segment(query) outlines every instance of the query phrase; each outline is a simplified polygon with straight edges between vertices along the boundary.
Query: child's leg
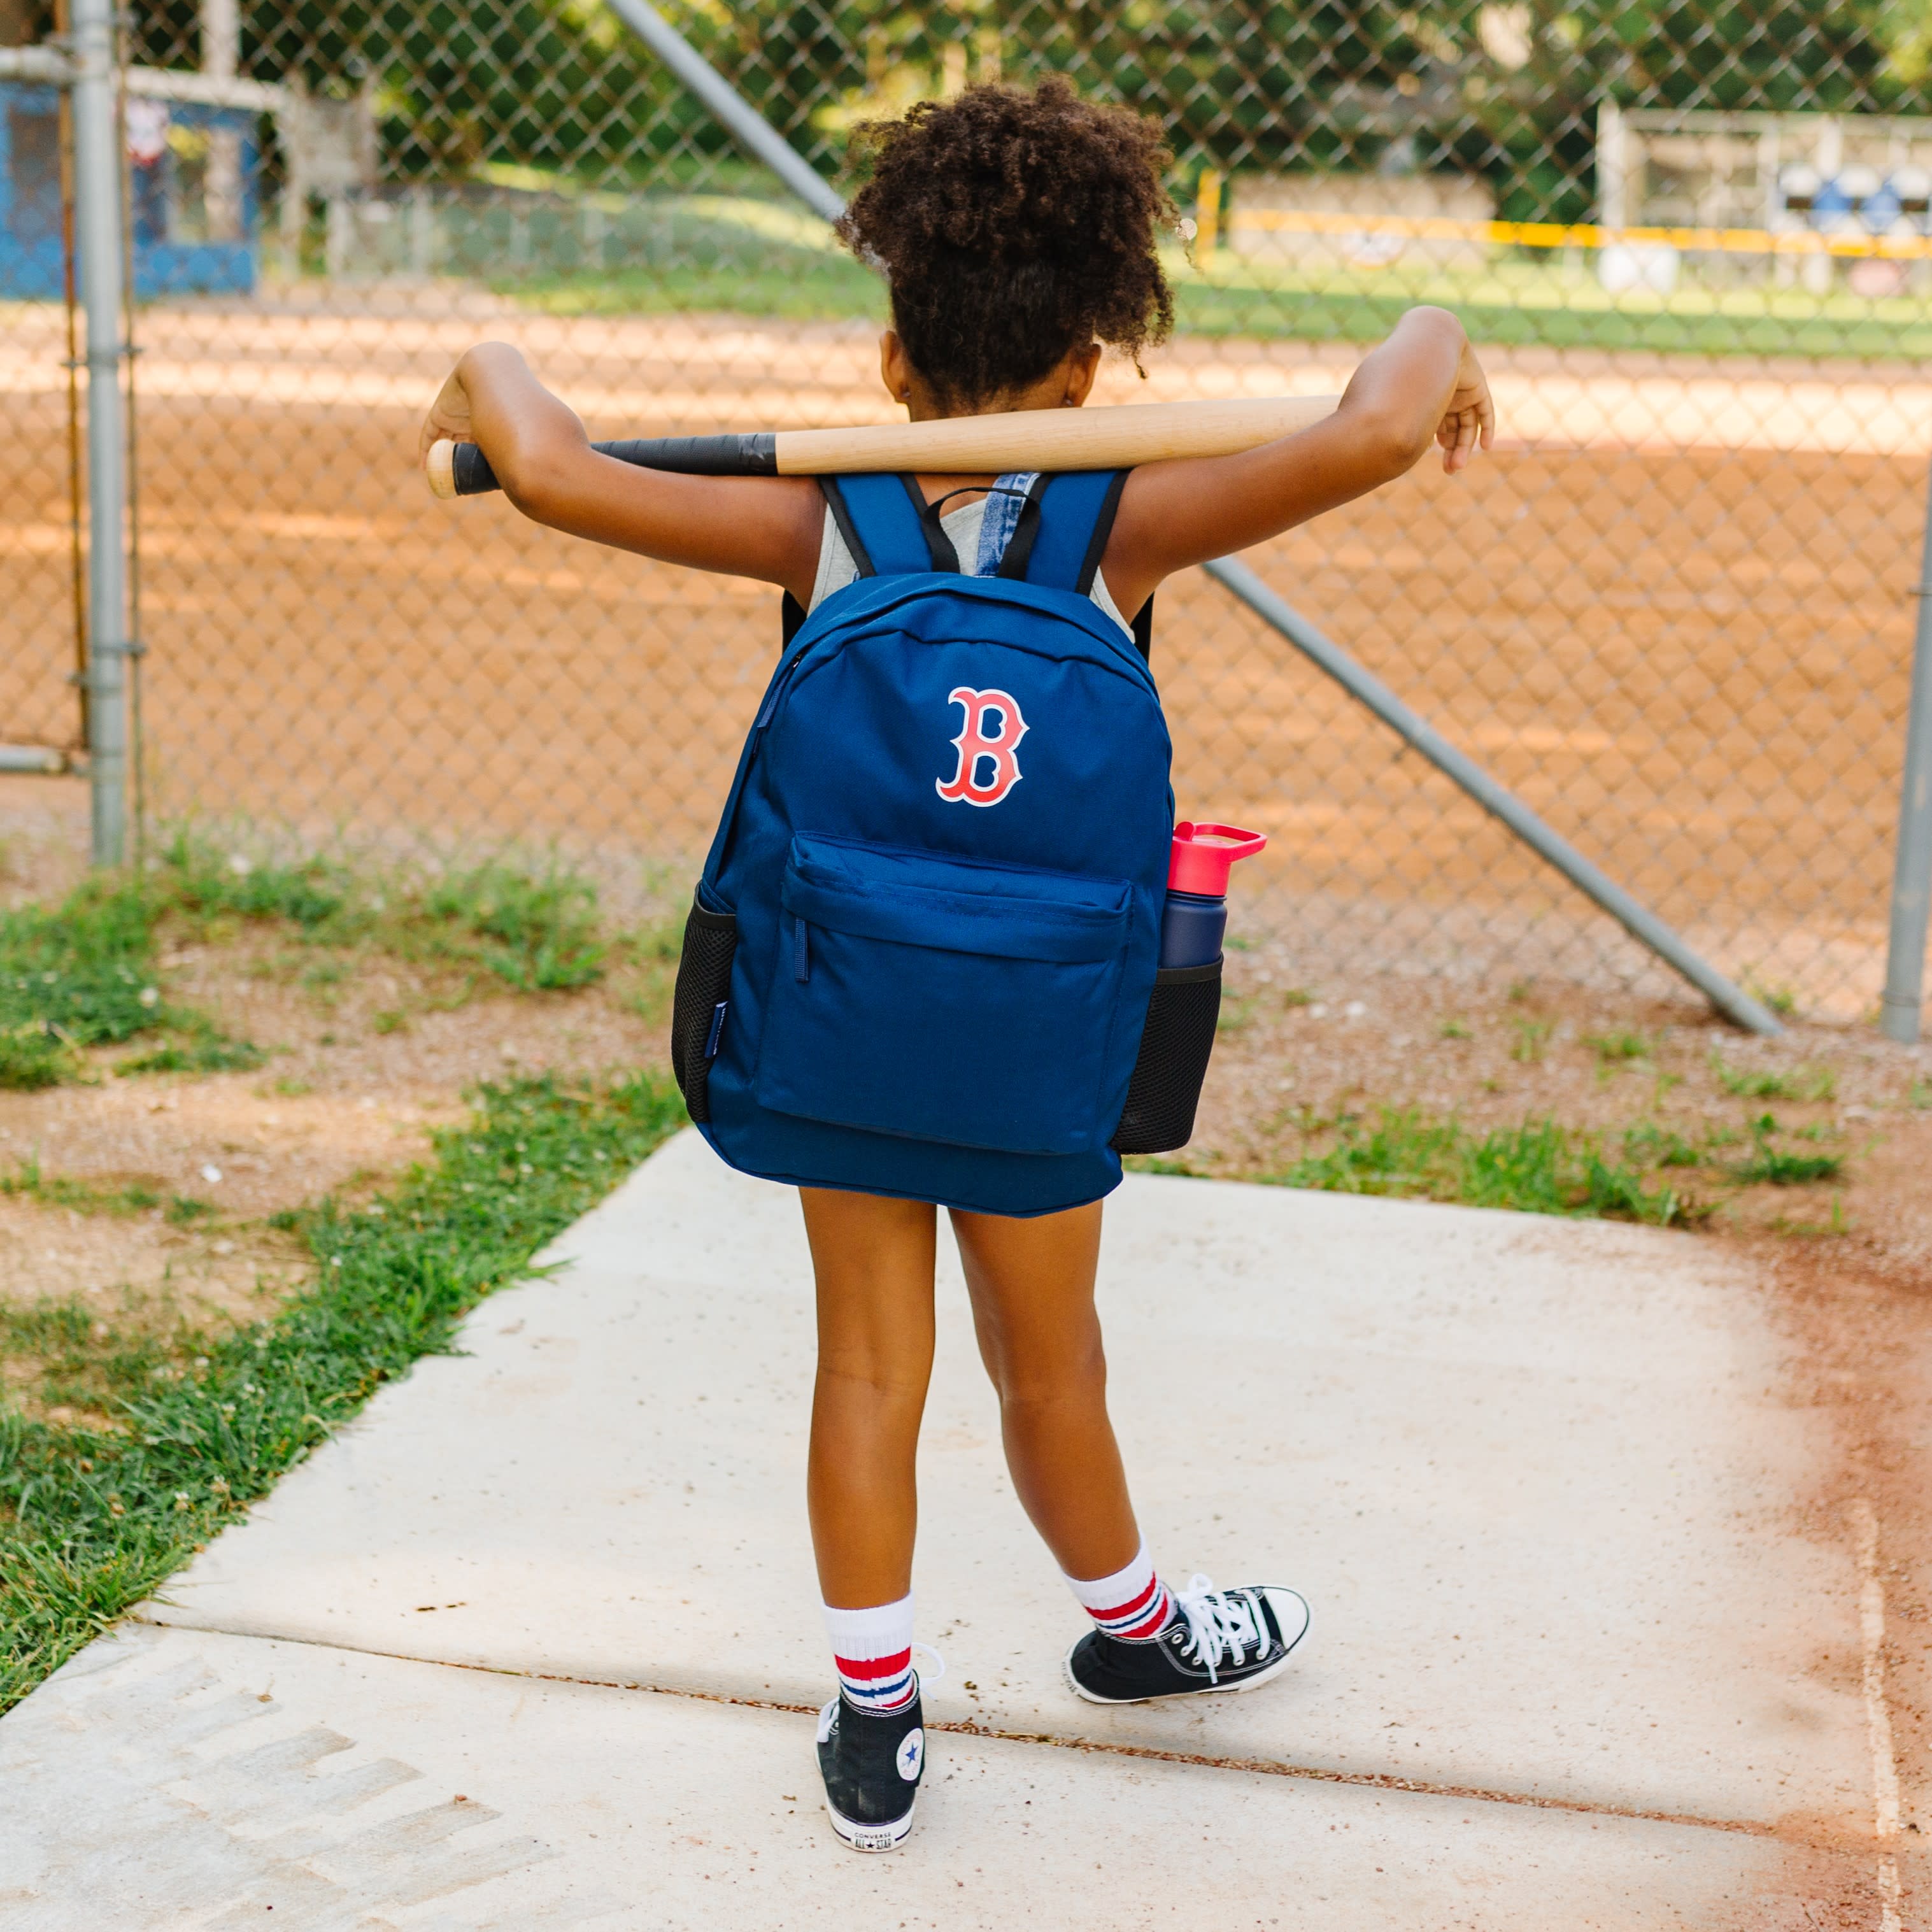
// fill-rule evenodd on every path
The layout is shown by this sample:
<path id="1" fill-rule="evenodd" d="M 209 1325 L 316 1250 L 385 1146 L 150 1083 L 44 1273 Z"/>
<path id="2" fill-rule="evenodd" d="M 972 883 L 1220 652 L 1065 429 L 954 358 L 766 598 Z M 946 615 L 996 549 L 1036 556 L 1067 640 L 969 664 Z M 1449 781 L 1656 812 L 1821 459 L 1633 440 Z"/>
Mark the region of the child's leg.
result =
<path id="1" fill-rule="evenodd" d="M 956 1211 L 952 1217 L 971 1298 L 980 1352 L 1000 1400 L 1004 1448 L 1021 1502 L 1067 1576 L 1081 1580 L 1110 1578 L 1136 1562 L 1142 1545 L 1106 1402 L 1106 1366 L 1094 1295 L 1102 1210 L 1099 1204 L 1025 1220 Z"/>
<path id="2" fill-rule="evenodd" d="M 808 1463 L 808 1502 L 821 1590 L 826 1606 L 853 1610 L 896 1604 L 908 1596 L 916 1520 L 915 1456 L 934 1352 L 933 1288 L 936 1214 L 931 1205 L 831 1190 L 800 1189 L 817 1281 L 818 1352 Z"/>

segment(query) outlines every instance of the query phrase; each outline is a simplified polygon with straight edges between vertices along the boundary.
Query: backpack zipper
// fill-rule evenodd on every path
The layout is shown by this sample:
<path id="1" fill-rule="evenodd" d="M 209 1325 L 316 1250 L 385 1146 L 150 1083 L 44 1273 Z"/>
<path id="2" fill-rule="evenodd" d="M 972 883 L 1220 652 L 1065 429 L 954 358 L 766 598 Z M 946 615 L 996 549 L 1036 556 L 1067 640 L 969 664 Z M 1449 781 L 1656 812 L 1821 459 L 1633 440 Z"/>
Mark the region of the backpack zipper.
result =
<path id="1" fill-rule="evenodd" d="M 806 922 L 802 918 L 796 918 L 794 922 L 794 966 L 795 980 L 802 983 L 808 982 L 810 976 L 808 929 Z"/>

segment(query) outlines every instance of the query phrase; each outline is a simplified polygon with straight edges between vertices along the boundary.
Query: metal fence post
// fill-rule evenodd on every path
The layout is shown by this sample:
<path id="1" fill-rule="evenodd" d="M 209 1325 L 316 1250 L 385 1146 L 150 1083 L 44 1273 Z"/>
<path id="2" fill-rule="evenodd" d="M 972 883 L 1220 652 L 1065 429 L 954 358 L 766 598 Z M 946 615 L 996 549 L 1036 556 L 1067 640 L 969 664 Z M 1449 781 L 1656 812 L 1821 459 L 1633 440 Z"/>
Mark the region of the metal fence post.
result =
<path id="1" fill-rule="evenodd" d="M 1918 610 L 1890 918 L 1887 968 L 1881 1010 L 1881 1030 L 1892 1040 L 1910 1045 L 1919 1040 L 1930 914 L 1932 911 L 1932 485 L 1928 485 L 1928 511 L 1918 586 Z"/>
<path id="2" fill-rule="evenodd" d="M 88 375 L 87 449 L 88 518 L 88 679 L 92 861 L 100 866 L 119 866 L 125 859 L 128 752 L 126 697 L 127 619 L 125 438 L 121 389 L 123 269 L 122 156 L 118 123 L 113 0 L 73 0 L 71 18 L 76 242 Z"/>

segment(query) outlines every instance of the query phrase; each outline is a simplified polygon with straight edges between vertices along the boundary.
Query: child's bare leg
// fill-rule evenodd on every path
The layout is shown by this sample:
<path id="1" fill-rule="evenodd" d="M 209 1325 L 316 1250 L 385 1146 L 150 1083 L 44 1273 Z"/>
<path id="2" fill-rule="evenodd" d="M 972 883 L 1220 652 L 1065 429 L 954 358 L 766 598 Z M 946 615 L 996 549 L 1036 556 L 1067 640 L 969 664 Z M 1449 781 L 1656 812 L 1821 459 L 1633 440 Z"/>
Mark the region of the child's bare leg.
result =
<path id="1" fill-rule="evenodd" d="M 1133 1561 L 1142 1546 L 1106 1401 L 1106 1366 L 1094 1294 L 1102 1211 L 1099 1204 L 1027 1220 L 956 1211 L 952 1216 L 972 1301 L 980 1352 L 1000 1400 L 1005 1452 L 1022 1504 L 1064 1572 L 1073 1578 L 1108 1577 Z"/>
<path id="2" fill-rule="evenodd" d="M 908 1594 L 916 1517 L 914 1459 L 934 1352 L 933 1285 L 937 1216 L 929 1204 L 808 1187 L 800 1190 L 817 1280 L 818 1354 L 808 1460 L 808 1502 L 821 1591 L 826 1605 L 855 1608 L 892 1604 Z"/>

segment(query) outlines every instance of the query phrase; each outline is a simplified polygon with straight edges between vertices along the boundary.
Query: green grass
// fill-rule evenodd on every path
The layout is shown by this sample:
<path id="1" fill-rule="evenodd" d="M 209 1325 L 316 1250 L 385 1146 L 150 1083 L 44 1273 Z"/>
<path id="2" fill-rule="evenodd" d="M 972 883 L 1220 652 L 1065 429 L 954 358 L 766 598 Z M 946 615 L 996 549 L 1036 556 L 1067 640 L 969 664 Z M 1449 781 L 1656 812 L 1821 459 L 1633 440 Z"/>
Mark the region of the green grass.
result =
<path id="1" fill-rule="evenodd" d="M 560 867 L 532 873 L 497 862 L 418 880 L 360 872 L 320 858 L 260 864 L 183 833 L 171 841 L 152 874 L 92 878 L 57 906 L 0 913 L 0 1088 L 32 1091 L 88 1077 L 85 1048 L 140 1041 L 142 1047 L 115 1063 L 120 1075 L 206 1074 L 256 1067 L 265 1057 L 254 1044 L 229 1036 L 204 1012 L 166 1001 L 158 986 L 158 947 L 164 932 L 212 944 L 230 940 L 246 925 L 277 926 L 316 952 L 298 976 L 318 992 L 350 979 L 360 952 L 374 947 L 413 962 L 486 976 L 525 993 L 574 988 L 601 978 L 609 956 L 593 886 Z M 397 1010 L 377 1018 L 378 1030 L 396 1030 L 407 1016 Z"/>
<path id="2" fill-rule="evenodd" d="M 153 920 L 142 896 L 122 880 L 88 880 L 56 909 L 29 907 L 0 914 L 0 1088 L 31 1090 L 58 1084 L 80 1070 L 81 1048 L 126 1041 L 156 1026 L 164 1013 L 154 980 Z"/>
<path id="3" fill-rule="evenodd" d="M 1592 1050 L 1600 1064 L 1607 1066 L 1654 1058 L 1654 1044 L 1645 1035 L 1627 1030 L 1621 1030 L 1604 1034 L 1585 1036 L 1583 1044 Z"/>
<path id="4" fill-rule="evenodd" d="M 1627 1156 L 1641 1164 L 1661 1168 L 1695 1168 L 1702 1164 L 1703 1155 L 1677 1132 L 1647 1121 L 1627 1130 L 1622 1138 Z"/>
<path id="5" fill-rule="evenodd" d="M 1264 264 L 1220 253 L 1203 273 L 1171 251 L 1167 258 L 1181 333 L 1366 344 L 1382 338 L 1406 310 L 1422 302 L 1453 308 L 1479 344 L 1758 356 L 1766 354 L 1915 358 L 1932 354 L 1932 307 L 1911 296 L 1880 301 L 1760 286 L 1684 286 L 1670 296 L 1605 293 L 1590 272 L 1570 273 L 1545 253 L 1504 252 L 1484 268 L 1450 272 L 1410 264 L 1389 271 Z M 571 218 L 532 227 L 532 267 L 512 272 L 494 255 L 483 268 L 495 290 L 530 307 L 556 314 L 723 312 L 802 320 L 885 320 L 884 291 L 880 278 L 836 248 L 821 224 L 756 196 L 701 194 L 634 203 L 613 231 L 602 258 L 586 256 Z"/>
<path id="6" fill-rule="evenodd" d="M 6 1708 L 188 1559 L 197 1549 L 421 1355 L 448 1350 L 458 1321 L 484 1294 L 526 1274 L 530 1258 L 682 1121 L 682 1109 L 669 1084 L 644 1076 L 593 1089 L 538 1078 L 479 1089 L 470 1121 L 436 1136 L 434 1160 L 359 1208 L 330 1202 L 279 1222 L 301 1235 L 317 1264 L 316 1282 L 270 1322 L 230 1331 L 129 1337 L 74 1302 L 13 1312 L 0 1340 L 39 1362 L 43 1398 L 58 1388 L 113 1418 L 110 1427 L 55 1425 L 0 1406 L 0 1708 Z"/>
<path id="7" fill-rule="evenodd" d="M 1537 1064 L 1542 1060 L 1555 1027 L 1552 1021 L 1524 1019 L 1514 1022 L 1514 1036 L 1510 1049 L 1511 1058 L 1521 1064 Z"/>
<path id="8" fill-rule="evenodd" d="M 1476 1136 L 1453 1120 L 1430 1120 L 1412 1109 L 1388 1108 L 1372 1127 L 1349 1116 L 1330 1123 L 1311 1122 L 1310 1130 L 1332 1135 L 1329 1146 L 1261 1178 L 1276 1184 L 1357 1193 L 1417 1198 L 1559 1216 L 1628 1219 L 1666 1226 L 1693 1224 L 1708 1211 L 1673 1186 L 1648 1187 L 1641 1168 L 1606 1157 L 1598 1137 L 1545 1120 Z"/>
<path id="9" fill-rule="evenodd" d="M 1802 1066 L 1786 1071 L 1733 1068 L 1714 1052 L 1710 1060 L 1713 1072 L 1726 1092 L 1745 1098 L 1814 1102 L 1831 1100 L 1836 1093 L 1836 1077 L 1830 1068 Z"/>
<path id="10" fill-rule="evenodd" d="M 130 1214 L 150 1210 L 162 1205 L 162 1197 L 154 1187 L 138 1179 L 111 1186 L 100 1186 L 69 1177 L 45 1175 L 37 1160 L 29 1159 L 8 1174 L 0 1174 L 0 1196 L 23 1197 L 87 1214 Z"/>
<path id="11" fill-rule="evenodd" d="M 225 936 L 232 921 L 280 922 L 310 944 L 340 950 L 372 946 L 416 962 L 479 970 L 520 992 L 558 990 L 589 985 L 602 976 L 608 950 L 601 935 L 596 888 L 557 865 L 536 873 L 496 862 L 421 879 L 358 869 L 313 856 L 291 863 L 256 863 L 183 833 L 169 844 L 152 886 L 158 910 L 175 912 L 215 939 Z M 311 961 L 302 976 L 315 988 L 340 982 L 352 970 L 344 957 L 326 955 Z"/>

